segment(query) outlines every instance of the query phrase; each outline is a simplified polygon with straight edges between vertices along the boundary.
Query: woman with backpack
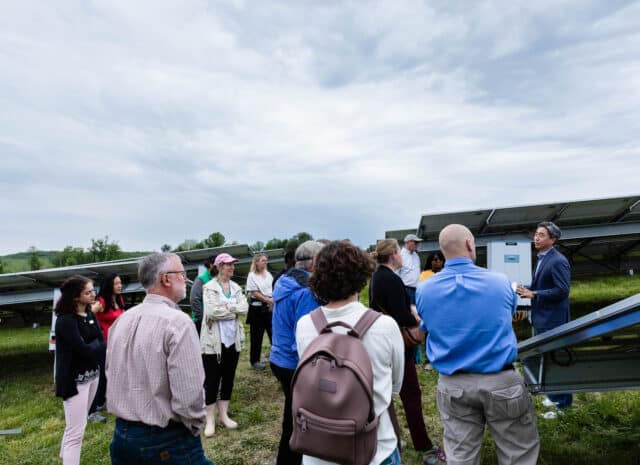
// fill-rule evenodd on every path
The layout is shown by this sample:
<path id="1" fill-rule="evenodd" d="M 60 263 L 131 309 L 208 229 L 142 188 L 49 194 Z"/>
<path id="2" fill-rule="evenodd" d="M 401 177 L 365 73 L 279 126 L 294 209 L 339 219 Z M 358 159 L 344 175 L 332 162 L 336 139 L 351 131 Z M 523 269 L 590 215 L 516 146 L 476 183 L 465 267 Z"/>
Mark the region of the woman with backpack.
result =
<path id="1" fill-rule="evenodd" d="M 376 451 L 369 463 L 373 465 L 386 464 L 401 464 L 397 438 L 388 411 L 393 396 L 399 393 L 402 382 L 404 351 L 402 336 L 394 320 L 388 316 L 380 315 L 366 331 L 361 340 L 370 361 L 373 376 L 373 406 L 378 423 L 376 435 Z M 339 321 L 355 327 L 366 312 L 372 312 L 359 302 L 359 294 L 366 284 L 374 268 L 373 262 L 365 252 L 347 241 L 334 241 L 322 248 L 316 257 L 315 269 L 309 280 L 310 288 L 319 299 L 326 302 L 319 310 L 329 324 Z M 305 350 L 319 334 L 309 313 L 298 321 L 296 333 L 297 348 L 302 362 Z M 305 454 L 302 461 L 306 465 L 323 465 L 331 463 L 316 456 Z M 319 390 L 331 394 L 331 390 L 339 392 L 339 388 L 328 382 L 320 382 Z M 340 453 L 338 442 L 334 441 L 331 445 L 325 443 L 323 452 Z M 300 411 L 296 412 L 296 381 L 294 377 L 294 415 L 298 418 L 297 425 L 300 426 Z M 336 326 L 331 330 L 345 334 L 348 329 Z M 314 426 L 303 419 L 304 424 L 302 428 L 310 431 Z"/>
<path id="2" fill-rule="evenodd" d="M 417 314 L 413 312 L 401 278 L 394 272 L 402 266 L 402 258 L 398 242 L 394 239 L 387 239 L 379 242 L 376 247 L 375 255 L 378 266 L 371 279 L 369 290 L 370 306 L 374 309 L 390 316 L 395 320 L 399 328 L 414 328 L 418 325 Z M 428 435 L 423 416 L 421 388 L 418 379 L 415 362 L 416 347 L 406 346 L 404 350 L 404 373 L 403 382 L 400 394 L 413 444 L 415 450 L 424 452 L 423 463 L 429 465 L 446 463 L 446 459 L 442 450 L 433 444 Z"/>

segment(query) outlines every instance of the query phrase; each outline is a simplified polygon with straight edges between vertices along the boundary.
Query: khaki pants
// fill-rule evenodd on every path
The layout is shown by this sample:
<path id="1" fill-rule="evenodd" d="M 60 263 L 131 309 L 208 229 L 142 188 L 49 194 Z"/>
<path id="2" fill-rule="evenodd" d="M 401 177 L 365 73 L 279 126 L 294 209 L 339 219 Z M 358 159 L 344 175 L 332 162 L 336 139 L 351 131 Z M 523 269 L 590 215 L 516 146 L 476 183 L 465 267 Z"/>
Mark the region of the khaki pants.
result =
<path id="1" fill-rule="evenodd" d="M 480 461 L 480 453 L 485 423 L 487 425 L 495 441 L 499 465 L 536 465 L 539 449 L 539 440 L 535 410 L 522 378 L 515 370 L 507 370 L 493 374 L 455 374 L 450 376 L 440 375 L 438 383 L 438 404 L 443 426 L 444 444 L 448 465 L 478 465 Z"/>

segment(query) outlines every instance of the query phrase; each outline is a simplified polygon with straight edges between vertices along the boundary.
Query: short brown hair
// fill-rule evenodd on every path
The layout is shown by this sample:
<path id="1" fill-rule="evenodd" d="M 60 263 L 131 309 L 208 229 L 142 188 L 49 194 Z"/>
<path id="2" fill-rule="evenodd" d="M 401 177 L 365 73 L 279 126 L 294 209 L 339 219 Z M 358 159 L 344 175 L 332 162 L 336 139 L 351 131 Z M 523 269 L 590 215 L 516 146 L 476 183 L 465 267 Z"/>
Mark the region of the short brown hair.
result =
<path id="1" fill-rule="evenodd" d="M 309 286 L 319 299 L 328 302 L 344 299 L 363 289 L 371 276 L 375 267 L 374 263 L 366 252 L 354 245 L 348 240 L 331 242 L 320 250 L 316 258 L 314 271 L 309 281 Z"/>

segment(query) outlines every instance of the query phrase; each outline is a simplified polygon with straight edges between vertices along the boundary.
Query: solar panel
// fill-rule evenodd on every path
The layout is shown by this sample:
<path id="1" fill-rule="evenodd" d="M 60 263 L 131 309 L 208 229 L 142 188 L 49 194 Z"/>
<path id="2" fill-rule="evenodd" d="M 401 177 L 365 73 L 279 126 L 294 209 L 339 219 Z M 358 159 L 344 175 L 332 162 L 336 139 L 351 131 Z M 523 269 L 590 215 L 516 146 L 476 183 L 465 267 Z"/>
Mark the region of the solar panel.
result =
<path id="1" fill-rule="evenodd" d="M 626 222 L 640 221 L 640 196 L 629 196 L 616 198 L 543 204 L 436 214 L 422 215 L 418 228 L 418 235 L 427 240 L 435 240 L 442 228 L 449 224 L 456 223 L 466 225 L 475 235 L 490 234 L 502 234 L 517 231 L 533 231 L 539 222 L 548 220 L 553 221 L 561 227 L 570 226 L 593 225 Z"/>

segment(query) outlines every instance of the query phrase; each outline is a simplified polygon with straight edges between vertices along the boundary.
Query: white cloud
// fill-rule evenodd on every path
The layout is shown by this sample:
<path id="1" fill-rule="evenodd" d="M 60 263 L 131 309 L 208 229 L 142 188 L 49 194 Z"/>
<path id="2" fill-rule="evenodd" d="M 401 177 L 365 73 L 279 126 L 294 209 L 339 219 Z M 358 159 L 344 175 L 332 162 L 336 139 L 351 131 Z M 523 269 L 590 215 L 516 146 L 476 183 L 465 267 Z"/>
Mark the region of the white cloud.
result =
<path id="1" fill-rule="evenodd" d="M 230 240 L 253 242 L 308 231 L 318 237 L 350 237 L 363 246 L 383 236 L 385 230 L 417 226 L 421 213 L 623 195 L 638 192 L 633 174 L 640 168 L 639 146 L 640 70 L 640 2 L 417 2 L 292 2 L 90 2 L 66 1 L 48 5 L 27 1 L 6 6 L 0 19 L 0 148 L 4 165 L 0 173 L 0 212 L 7 220 L 0 227 L 3 254 L 35 245 L 43 249 L 88 244 L 90 238 L 108 235 L 127 249 L 154 249 L 219 230 Z"/>

